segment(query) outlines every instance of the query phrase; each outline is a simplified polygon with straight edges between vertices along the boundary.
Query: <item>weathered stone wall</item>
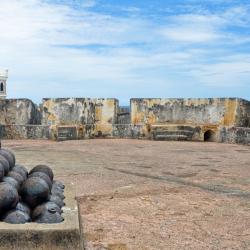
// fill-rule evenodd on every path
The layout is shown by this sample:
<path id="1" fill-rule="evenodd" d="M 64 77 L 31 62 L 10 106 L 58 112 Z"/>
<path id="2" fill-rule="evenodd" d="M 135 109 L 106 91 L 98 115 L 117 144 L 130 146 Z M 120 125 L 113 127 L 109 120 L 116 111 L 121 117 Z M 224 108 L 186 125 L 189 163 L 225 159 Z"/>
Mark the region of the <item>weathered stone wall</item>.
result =
<path id="1" fill-rule="evenodd" d="M 145 135 L 144 126 L 140 125 L 124 124 L 116 124 L 114 125 L 113 126 L 112 137 L 119 138 L 123 138 L 140 139 L 146 139 Z"/>
<path id="2" fill-rule="evenodd" d="M 88 125 L 87 128 L 93 128 L 93 124 L 95 129 L 94 134 L 100 135 L 107 135 L 112 134 L 112 124 L 115 124 L 117 122 L 118 100 L 114 99 L 101 99 L 79 98 L 59 98 L 57 99 L 43 99 L 43 102 L 41 106 L 42 112 L 42 124 L 47 125 Z"/>
<path id="3" fill-rule="evenodd" d="M 134 138 L 160 140 L 182 140 L 203 141 L 208 132 L 213 134 L 209 140 L 223 142 L 249 144 L 250 139 L 250 102 L 246 100 L 234 98 L 194 99 L 131 99 L 131 107 L 119 107 L 118 100 L 114 99 L 67 98 L 60 98 L 56 99 L 43 99 L 40 109 L 31 101 L 27 99 L 14 99 L 0 100 L 0 132 L 1 138 L 10 139 L 52 139 L 75 126 L 76 134 L 71 136 L 71 139 L 104 138 Z"/>
<path id="4" fill-rule="evenodd" d="M 233 98 L 211 98 L 207 99 L 131 99 L 131 124 L 160 124 L 164 123 L 175 124 L 202 124 L 222 126 L 243 126 L 249 126 L 250 122 L 250 102 L 241 99 Z"/>
<path id="5" fill-rule="evenodd" d="M 17 124 L 21 125 L 34 124 L 41 124 L 41 116 L 40 112 L 38 108 L 31 100 L 27 99 L 6 99 L 4 100 L 0 100 L 0 124 Z"/>
<path id="6" fill-rule="evenodd" d="M 100 99 L 78 98 L 59 98 L 55 99 L 43 99 L 43 102 L 41 106 L 42 112 L 42 123 L 49 125 L 54 125 L 83 124 L 112 124 L 116 123 L 118 106 L 118 100 L 114 99 Z"/>
<path id="7" fill-rule="evenodd" d="M 37 125 L 0 125 L 0 138 L 3 139 L 46 139 L 50 138 L 50 130 L 49 126 Z"/>
<path id="8" fill-rule="evenodd" d="M 240 127 L 225 127 L 220 130 L 220 141 L 222 142 L 229 143 L 233 143 L 250 145 L 250 128 Z"/>
<path id="9" fill-rule="evenodd" d="M 236 114 L 236 126 L 241 127 L 249 127 L 250 129 L 250 101 L 249 101 L 242 99 L 238 99 L 238 104 Z"/>
<path id="10" fill-rule="evenodd" d="M 120 106 L 119 111 L 117 115 L 117 124 L 129 124 L 131 123 L 130 119 L 131 121 L 130 111 L 130 107 L 121 107 Z"/>

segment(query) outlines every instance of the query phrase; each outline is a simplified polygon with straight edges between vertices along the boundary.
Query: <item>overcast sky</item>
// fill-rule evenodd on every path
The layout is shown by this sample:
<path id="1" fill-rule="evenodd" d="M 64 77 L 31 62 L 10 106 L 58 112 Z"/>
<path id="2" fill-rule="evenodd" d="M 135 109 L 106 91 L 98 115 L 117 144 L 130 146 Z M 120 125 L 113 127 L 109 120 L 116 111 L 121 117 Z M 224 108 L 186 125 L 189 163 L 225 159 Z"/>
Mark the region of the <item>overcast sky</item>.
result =
<path id="1" fill-rule="evenodd" d="M 29 98 L 38 103 L 45 97 L 117 97 L 122 105 L 128 104 L 130 97 L 239 97 L 250 99 L 250 4 L 249 0 L 143 0 L 53 0 L 0 0 L 0 69 L 9 68 L 8 98 L 24 97 Z"/>

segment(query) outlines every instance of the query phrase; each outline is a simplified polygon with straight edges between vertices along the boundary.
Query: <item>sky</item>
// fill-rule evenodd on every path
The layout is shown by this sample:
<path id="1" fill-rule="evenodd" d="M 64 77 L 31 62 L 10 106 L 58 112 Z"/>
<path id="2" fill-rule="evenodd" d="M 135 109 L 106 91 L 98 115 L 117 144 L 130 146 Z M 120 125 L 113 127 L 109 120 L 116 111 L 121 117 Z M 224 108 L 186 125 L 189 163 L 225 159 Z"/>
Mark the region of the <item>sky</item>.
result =
<path id="1" fill-rule="evenodd" d="M 156 97 L 167 98 L 230 97 L 240 97 L 250 100 L 250 4 L 249 0 L 94 0 L 0 0 L 0 69 L 9 69 L 9 76 L 7 90 L 9 98 L 28 98 L 39 104 L 44 97 L 90 97 L 115 98 L 119 99 L 121 105 L 127 105 L 130 98 Z"/>

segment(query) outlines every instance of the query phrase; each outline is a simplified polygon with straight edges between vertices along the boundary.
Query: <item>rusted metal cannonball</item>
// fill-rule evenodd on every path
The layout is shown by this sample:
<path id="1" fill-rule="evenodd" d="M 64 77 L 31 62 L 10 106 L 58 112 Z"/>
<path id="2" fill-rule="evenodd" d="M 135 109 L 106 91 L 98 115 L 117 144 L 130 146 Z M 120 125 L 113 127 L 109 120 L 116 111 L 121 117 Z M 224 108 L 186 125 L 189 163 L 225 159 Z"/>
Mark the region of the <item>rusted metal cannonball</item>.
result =
<path id="1" fill-rule="evenodd" d="M 50 192 L 50 190 L 48 184 L 42 179 L 38 177 L 29 177 L 24 183 L 21 189 L 21 195 L 24 202 L 28 204 L 31 208 L 33 208 L 42 203 L 48 200 Z"/>
<path id="2" fill-rule="evenodd" d="M 20 185 L 17 180 L 12 177 L 8 176 L 6 176 L 1 180 L 5 183 L 7 183 L 11 185 L 17 189 L 18 192 L 20 188 Z"/>
<path id="3" fill-rule="evenodd" d="M 13 153 L 12 153 L 8 150 L 4 149 L 0 149 L 0 155 L 1 155 L 7 159 L 8 160 L 10 169 L 12 169 L 15 165 L 15 158 Z"/>
<path id="4" fill-rule="evenodd" d="M 31 220 L 30 216 L 26 213 L 22 211 L 17 209 L 14 209 L 10 211 L 5 214 L 3 218 L 3 221 L 7 223 L 16 224 L 23 224 L 31 221 Z"/>
<path id="5" fill-rule="evenodd" d="M 24 166 L 20 165 L 15 165 L 12 169 L 12 171 L 16 172 L 22 175 L 25 180 L 26 180 L 28 176 L 28 172 L 26 168 Z"/>
<path id="6" fill-rule="evenodd" d="M 19 201 L 16 206 L 16 209 L 21 211 L 29 215 L 30 217 L 31 213 L 31 210 L 27 204 L 21 201 Z"/>
<path id="7" fill-rule="evenodd" d="M 10 171 L 7 176 L 9 177 L 13 177 L 16 181 L 17 179 L 17 181 L 21 186 L 25 180 L 25 178 L 20 174 L 14 171 Z"/>
<path id="8" fill-rule="evenodd" d="M 7 175 L 10 169 L 9 162 L 4 156 L 0 155 L 0 161 L 4 168 L 5 174 L 6 175 Z"/>
<path id="9" fill-rule="evenodd" d="M 51 209 L 47 210 L 34 220 L 36 221 L 34 222 L 41 223 L 52 224 L 56 223 L 60 223 L 64 221 L 63 217 L 57 212 L 56 211 L 55 209 Z"/>
<path id="10" fill-rule="evenodd" d="M 39 205 L 33 210 L 32 215 L 32 219 L 33 221 L 37 219 L 40 216 L 47 211 L 55 211 L 60 214 L 62 213 L 62 211 L 60 207 L 53 202 L 46 202 Z"/>
<path id="11" fill-rule="evenodd" d="M 46 173 L 42 172 L 34 172 L 30 174 L 29 177 L 38 177 L 43 179 L 43 180 L 48 184 L 50 191 L 52 187 L 52 183 L 50 178 Z"/>
<path id="12" fill-rule="evenodd" d="M 18 193 L 16 188 L 8 183 L 3 182 L 1 183 L 0 184 L 0 214 L 2 214 L 7 211 L 13 208 L 15 208 L 17 203 L 18 203 L 19 197 Z"/>
<path id="13" fill-rule="evenodd" d="M 34 167 L 30 172 L 30 174 L 34 173 L 35 172 L 42 172 L 48 175 L 52 182 L 54 177 L 54 176 L 53 172 L 51 168 L 45 165 L 38 165 Z"/>

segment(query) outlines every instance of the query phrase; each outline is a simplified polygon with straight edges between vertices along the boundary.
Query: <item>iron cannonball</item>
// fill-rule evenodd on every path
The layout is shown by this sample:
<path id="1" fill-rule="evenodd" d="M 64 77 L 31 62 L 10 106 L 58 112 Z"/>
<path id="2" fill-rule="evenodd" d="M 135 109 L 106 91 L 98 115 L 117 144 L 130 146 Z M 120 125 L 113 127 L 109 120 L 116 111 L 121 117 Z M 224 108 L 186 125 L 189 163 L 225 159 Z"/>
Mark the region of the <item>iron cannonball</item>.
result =
<path id="1" fill-rule="evenodd" d="M 65 206 L 65 204 L 62 199 L 58 196 L 54 195 L 52 195 L 49 197 L 49 201 L 56 203 L 61 209 L 63 206 Z"/>
<path id="2" fill-rule="evenodd" d="M 44 180 L 44 181 L 48 184 L 50 191 L 52 187 L 52 183 L 50 178 L 46 173 L 42 172 L 34 172 L 30 174 L 29 177 L 38 177 Z"/>
<path id="3" fill-rule="evenodd" d="M 53 172 L 51 168 L 45 165 L 38 165 L 34 167 L 30 172 L 31 175 L 33 172 L 42 172 L 46 174 L 50 177 L 51 181 L 53 181 L 54 176 Z"/>
<path id="4" fill-rule="evenodd" d="M 22 175 L 25 180 L 26 180 L 28 176 L 28 172 L 23 166 L 19 165 L 15 165 L 12 169 L 12 171 L 16 172 Z"/>
<path id="5" fill-rule="evenodd" d="M 0 214 L 2 214 L 13 208 L 15 208 L 17 203 L 18 203 L 19 197 L 18 193 L 15 187 L 11 185 L 8 183 L 3 182 L 1 183 L 0 184 Z"/>
<path id="6" fill-rule="evenodd" d="M 5 170 L 3 165 L 0 161 L 0 180 L 1 182 L 5 174 Z"/>
<path id="7" fill-rule="evenodd" d="M 36 218 L 35 222 L 40 223 L 52 224 L 55 223 L 60 223 L 64 221 L 63 217 L 57 212 L 55 211 L 57 210 L 51 209 L 49 210 L 47 210 L 43 213 L 37 218 Z"/>
<path id="8" fill-rule="evenodd" d="M 14 167 L 15 166 L 16 158 L 15 160 L 15 155 L 11 150 L 3 148 L 1 148 L 0 151 L 5 152 L 10 156 L 8 156 L 9 158 L 10 164 L 10 168 Z"/>
<path id="9" fill-rule="evenodd" d="M 17 181 L 21 186 L 22 184 L 25 180 L 25 179 L 22 175 L 17 172 L 13 171 L 10 171 L 7 176 L 10 177 L 12 177 L 17 180 Z"/>
<path id="10" fill-rule="evenodd" d="M 22 201 L 19 201 L 17 204 L 16 209 L 21 211 L 29 215 L 30 217 L 31 213 L 31 210 L 27 204 Z"/>
<path id="11" fill-rule="evenodd" d="M 18 192 L 20 188 L 20 185 L 17 180 L 12 177 L 8 176 L 5 176 L 2 181 L 5 183 L 7 183 L 11 185 L 17 189 Z"/>
<path id="12" fill-rule="evenodd" d="M 65 187 L 65 186 L 61 181 L 55 180 L 53 181 L 53 185 L 60 187 L 62 189 L 66 188 Z"/>
<path id="13" fill-rule="evenodd" d="M 22 211 L 17 209 L 14 209 L 10 211 L 5 214 L 3 218 L 3 221 L 7 223 L 14 224 L 23 224 L 31 221 L 31 220 L 30 216 L 26 213 Z"/>
<path id="14" fill-rule="evenodd" d="M 21 195 L 24 202 L 28 204 L 31 208 L 33 208 L 42 203 L 48 200 L 50 192 L 48 184 L 42 179 L 38 177 L 29 177 L 24 183 L 21 189 Z"/>
<path id="15" fill-rule="evenodd" d="M 26 175 L 27 177 L 28 175 L 28 171 L 26 167 L 22 165 L 18 164 L 16 164 L 15 167 L 19 167 L 18 168 L 23 170 L 23 171 Z"/>
<path id="16" fill-rule="evenodd" d="M 65 197 L 63 193 L 64 193 L 64 191 L 59 189 L 55 188 L 52 187 L 51 194 L 59 197 L 63 200 L 65 199 Z"/>
<path id="17" fill-rule="evenodd" d="M 10 169 L 9 162 L 4 156 L 0 155 L 0 161 L 2 164 L 4 168 L 5 174 L 6 176 L 7 174 L 8 173 Z"/>
<path id="18" fill-rule="evenodd" d="M 33 210 L 32 215 L 32 219 L 33 221 L 37 219 L 40 216 L 47 211 L 54 211 L 54 209 L 57 213 L 61 214 L 62 212 L 61 208 L 53 202 L 46 202 L 39 205 Z"/>
<path id="19" fill-rule="evenodd" d="M 13 157 L 7 150 L 3 149 L 0 149 L 0 155 L 1 155 L 6 158 L 6 159 L 9 163 L 9 168 L 12 169 L 14 167 L 15 163 L 14 159 L 13 161 Z"/>

